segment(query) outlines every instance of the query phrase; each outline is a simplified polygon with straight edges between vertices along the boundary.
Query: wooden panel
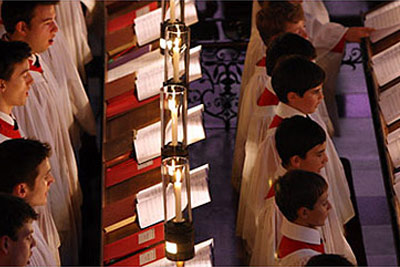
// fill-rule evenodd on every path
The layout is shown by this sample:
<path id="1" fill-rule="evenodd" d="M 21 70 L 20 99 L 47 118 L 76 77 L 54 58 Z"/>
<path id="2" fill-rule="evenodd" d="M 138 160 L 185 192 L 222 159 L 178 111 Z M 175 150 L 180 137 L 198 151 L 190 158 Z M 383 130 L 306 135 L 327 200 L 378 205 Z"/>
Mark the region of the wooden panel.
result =
<path id="1" fill-rule="evenodd" d="M 135 83 L 136 76 L 134 72 L 133 74 L 128 75 L 120 79 L 118 79 L 110 83 L 106 83 L 105 86 L 105 95 L 104 93 L 105 100 L 108 100 L 112 98 L 122 94 L 130 90 L 134 90 L 136 88 Z"/>
<path id="2" fill-rule="evenodd" d="M 109 54 L 110 56 L 115 54 L 127 48 L 128 47 L 134 46 L 136 43 L 136 37 L 134 33 L 134 30 L 132 25 L 128 26 L 130 27 L 125 27 L 119 30 L 113 32 L 106 35 L 105 46 L 106 44 L 106 50 Z"/>
<path id="3" fill-rule="evenodd" d="M 157 184 L 162 181 L 161 174 L 161 168 L 157 168 L 143 174 L 138 175 L 127 180 L 114 186 L 107 188 L 105 193 L 106 197 L 105 201 L 106 205 L 125 199 L 131 196 L 136 194 L 140 191 L 146 188 Z"/>

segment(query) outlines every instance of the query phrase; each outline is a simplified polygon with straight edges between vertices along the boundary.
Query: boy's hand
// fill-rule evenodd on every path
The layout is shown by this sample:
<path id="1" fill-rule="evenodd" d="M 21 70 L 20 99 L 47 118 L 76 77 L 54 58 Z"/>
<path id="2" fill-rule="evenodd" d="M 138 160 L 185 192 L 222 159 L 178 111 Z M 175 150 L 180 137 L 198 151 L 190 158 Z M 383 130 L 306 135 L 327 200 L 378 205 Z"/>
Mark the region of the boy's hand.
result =
<path id="1" fill-rule="evenodd" d="M 345 36 L 344 37 L 347 42 L 357 42 L 357 43 L 361 42 L 361 39 L 367 37 L 369 37 L 372 32 L 376 30 L 374 28 L 364 27 L 350 27 L 345 34 Z"/>

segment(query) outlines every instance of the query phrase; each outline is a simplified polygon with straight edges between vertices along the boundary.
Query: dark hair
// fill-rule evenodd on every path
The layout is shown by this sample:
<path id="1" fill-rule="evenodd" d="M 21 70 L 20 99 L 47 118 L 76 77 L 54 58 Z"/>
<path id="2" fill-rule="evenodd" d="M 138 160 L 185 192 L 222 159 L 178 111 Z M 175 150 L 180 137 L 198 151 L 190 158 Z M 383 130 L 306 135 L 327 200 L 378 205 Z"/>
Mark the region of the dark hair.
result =
<path id="1" fill-rule="evenodd" d="M 291 170 L 277 180 L 275 187 L 275 200 L 280 210 L 287 219 L 292 222 L 296 220 L 298 216 L 297 213 L 302 206 L 312 210 L 318 199 L 327 189 L 328 185 L 324 179 L 318 174 L 302 170 Z"/>
<path id="2" fill-rule="evenodd" d="M 286 31 L 286 23 L 297 23 L 301 20 L 304 20 L 304 13 L 301 4 L 293 4 L 286 1 L 270 1 L 268 4 L 263 6 L 261 10 L 257 13 L 256 18 L 256 25 L 264 44 L 268 46 L 272 38 L 277 35 Z"/>
<path id="3" fill-rule="evenodd" d="M 275 143 L 277 151 L 282 161 L 282 164 L 285 168 L 289 163 L 291 158 L 297 155 L 303 159 L 306 157 L 306 153 L 314 147 L 323 144 L 326 140 L 326 134 L 323 128 L 317 123 L 311 119 L 300 116 L 293 116 L 293 117 L 285 119 L 282 122 L 277 128 L 275 136 Z"/>
<path id="4" fill-rule="evenodd" d="M 59 3 L 59 0 L 55 1 L 3 1 L 1 8 L 1 15 L 5 28 L 8 33 L 14 33 L 17 23 L 21 21 L 25 22 L 29 25 L 34 15 L 35 7 L 42 5 L 55 5 Z"/>
<path id="5" fill-rule="evenodd" d="M 268 75 L 271 76 L 274 68 L 279 58 L 283 56 L 294 55 L 301 55 L 311 60 L 316 59 L 316 51 L 312 43 L 304 38 L 297 34 L 291 33 L 283 33 L 271 42 L 267 49 L 266 56 L 266 70 Z"/>
<path id="6" fill-rule="evenodd" d="M 0 40 L 0 79 L 8 81 L 11 77 L 14 71 L 15 64 L 20 63 L 30 57 L 31 53 L 31 49 L 27 43 L 18 41 L 11 42 Z"/>
<path id="7" fill-rule="evenodd" d="M 287 93 L 292 92 L 297 93 L 301 97 L 309 90 L 316 87 L 324 82 L 325 78 L 325 73 L 323 69 L 316 64 L 312 62 L 306 57 L 297 55 L 292 55 L 290 56 L 282 56 L 278 61 L 273 71 L 271 80 L 272 86 L 279 100 L 284 103 L 288 103 Z"/>
<path id="8" fill-rule="evenodd" d="M 21 228 L 26 223 L 30 220 L 36 220 L 38 215 L 29 204 L 28 204 L 22 199 L 18 197 L 8 194 L 0 193 L 0 237 L 5 236 L 9 236 L 12 240 L 17 241 L 18 232 Z"/>
<path id="9" fill-rule="evenodd" d="M 340 255 L 334 254 L 319 254 L 321 255 L 316 255 L 310 258 L 306 264 L 305 266 L 354 266 L 351 262 L 344 257 Z"/>
<path id="10" fill-rule="evenodd" d="M 26 139 L 9 139 L 0 144 L 0 168 L 1 172 L 0 187 L 0 192 L 8 193 L 12 193 L 15 186 L 21 183 L 26 183 L 32 189 L 34 188 L 35 180 L 38 174 L 38 167 L 44 160 L 50 156 L 50 151 L 51 149 L 49 145 L 36 140 Z"/>

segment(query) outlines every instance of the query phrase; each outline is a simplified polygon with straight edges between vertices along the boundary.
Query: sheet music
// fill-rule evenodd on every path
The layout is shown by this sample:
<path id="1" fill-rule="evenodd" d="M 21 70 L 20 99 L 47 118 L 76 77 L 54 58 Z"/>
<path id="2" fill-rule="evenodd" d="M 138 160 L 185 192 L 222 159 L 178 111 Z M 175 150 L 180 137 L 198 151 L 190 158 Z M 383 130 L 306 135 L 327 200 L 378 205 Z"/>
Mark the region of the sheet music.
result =
<path id="1" fill-rule="evenodd" d="M 139 224 L 142 229 L 164 220 L 163 197 L 162 183 L 158 184 L 143 190 L 138 193 L 136 198 L 137 204 L 136 208 L 139 220 Z M 211 201 L 207 180 L 209 167 L 208 164 L 202 166 L 190 171 L 191 200 L 192 208 L 198 207 Z M 173 186 L 171 184 L 167 189 L 167 202 L 172 204 L 167 207 L 169 213 L 172 219 L 175 213 Z M 187 207 L 186 189 L 183 185 L 182 190 L 182 211 Z"/>
<path id="2" fill-rule="evenodd" d="M 398 139 L 400 139 L 400 128 L 399 128 L 394 131 L 388 134 L 387 139 L 387 143 L 390 143 L 396 141 Z"/>
<path id="3" fill-rule="evenodd" d="M 153 41 L 160 38 L 160 26 L 161 22 L 162 12 L 161 8 L 155 10 L 144 15 L 138 17 L 134 20 L 135 26 L 135 31 L 137 38 L 138 43 L 140 46 Z M 185 3 L 185 25 L 190 26 L 198 21 L 197 12 L 194 1 L 190 0 L 186 0 Z M 180 17 L 180 6 L 176 5 L 175 13 L 177 17 Z M 166 17 L 169 18 L 169 10 L 168 8 Z"/>
<path id="4" fill-rule="evenodd" d="M 391 47 L 375 55 L 371 58 L 372 62 L 372 66 L 378 82 L 379 86 L 382 86 L 386 84 L 399 76 L 400 76 L 400 42 Z"/>
<path id="5" fill-rule="evenodd" d="M 137 130 L 136 138 L 133 141 L 135 149 L 137 162 L 140 164 L 147 161 L 152 159 L 161 155 L 161 122 L 157 122 L 146 127 Z M 189 145 L 198 141 L 205 139 L 205 132 L 203 124 L 202 113 L 203 109 L 203 105 L 199 105 L 189 109 L 187 119 L 188 120 L 187 127 L 188 130 L 187 135 L 187 141 Z M 171 127 L 167 125 L 168 129 L 166 135 L 166 140 L 171 142 L 172 138 Z M 182 133 L 181 126 L 178 130 L 178 138 L 181 138 L 181 131 Z"/>
<path id="6" fill-rule="evenodd" d="M 213 266 L 212 257 L 213 251 L 212 253 L 213 244 L 214 242 L 212 238 L 210 239 L 195 245 L 195 257 L 189 261 L 185 261 L 185 267 L 187 266 L 192 267 L 190 266 L 197 267 L 199 266 L 204 267 Z M 168 260 L 167 258 L 163 258 L 144 266 L 153 267 L 174 267 L 176 266 L 176 262 Z"/>
<path id="7" fill-rule="evenodd" d="M 364 23 L 365 27 L 371 27 L 377 30 L 371 33 L 370 40 L 374 43 L 395 32 L 400 30 L 400 1 L 395 1 L 391 3 L 383 6 L 383 7 L 371 12 L 366 15 Z"/>
<path id="8" fill-rule="evenodd" d="M 159 57 L 153 61 L 146 61 L 146 64 L 141 66 L 137 71 L 137 78 L 136 85 L 138 100 L 141 101 L 150 97 L 157 95 L 159 93 L 164 81 L 164 57 L 159 53 Z M 198 46 L 190 49 L 189 80 L 191 82 L 202 77 L 201 67 L 200 60 L 200 56 L 201 46 Z M 169 78 L 172 78 L 172 63 L 168 62 L 170 63 L 168 67 L 170 71 L 170 75 Z M 180 69 L 184 69 L 184 61 L 181 57 L 180 64 Z"/>
<path id="9" fill-rule="evenodd" d="M 391 124 L 399 119 L 400 119 L 400 84 L 397 84 L 392 87 L 382 92 L 380 95 L 379 105 L 381 109 L 387 125 Z"/>

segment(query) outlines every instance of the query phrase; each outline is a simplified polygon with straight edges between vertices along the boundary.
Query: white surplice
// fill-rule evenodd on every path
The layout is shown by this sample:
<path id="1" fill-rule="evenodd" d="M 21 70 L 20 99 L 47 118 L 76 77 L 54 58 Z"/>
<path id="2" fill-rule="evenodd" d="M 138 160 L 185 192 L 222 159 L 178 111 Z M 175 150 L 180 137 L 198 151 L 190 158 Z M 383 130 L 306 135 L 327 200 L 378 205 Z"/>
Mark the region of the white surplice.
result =
<path id="1" fill-rule="evenodd" d="M 85 70 L 84 66 L 92 60 L 92 56 L 90 48 L 88 44 L 88 40 L 86 23 L 84 15 L 82 9 L 80 1 L 61 1 L 56 7 L 56 20 L 68 43 L 73 61 L 83 79 L 86 79 Z"/>
<path id="2" fill-rule="evenodd" d="M 64 98 L 71 100 L 63 103 L 64 112 L 69 130 L 72 142 L 76 151 L 78 151 L 80 144 L 81 129 L 91 135 L 95 135 L 96 133 L 95 122 L 92 110 L 85 90 L 76 67 L 73 62 L 64 36 L 63 36 L 62 32 L 58 32 L 54 40 L 54 44 L 46 51 L 41 54 L 43 60 L 51 69 L 59 85 L 58 89 Z"/>
<path id="3" fill-rule="evenodd" d="M 249 185 L 248 200 L 248 207 L 246 208 L 244 228 L 248 230 L 248 235 L 250 240 L 254 240 L 255 232 L 255 223 L 256 217 L 261 211 L 265 196 L 273 182 L 270 177 L 277 177 L 277 173 L 281 165 L 281 161 L 275 146 L 275 135 L 276 127 L 268 130 L 267 135 L 262 143 L 260 144 Z M 333 143 L 327 133 L 326 148 L 326 153 L 329 160 L 326 164 L 325 168 L 321 171 L 321 175 L 327 178 L 329 186 L 329 193 L 332 198 L 332 203 L 336 208 L 340 224 L 343 225 L 354 216 L 354 210 L 350 198 L 350 194 L 344 170 Z M 299 111 L 281 102 L 276 107 L 276 115 L 283 119 L 292 117 L 298 115 L 305 117 L 306 115 Z M 326 128 L 318 114 L 314 113 L 310 117 L 326 130 Z"/>
<path id="4" fill-rule="evenodd" d="M 33 221 L 32 226 L 34 231 L 32 235 L 36 242 L 36 246 L 32 248 L 32 254 L 29 260 L 29 264 L 26 266 L 60 266 L 56 261 L 53 254 L 51 249 L 49 247 L 41 231 L 37 221 Z"/>
<path id="5" fill-rule="evenodd" d="M 257 67 L 256 71 L 248 84 L 249 90 L 246 91 L 242 109 L 240 119 L 236 133 L 235 151 L 234 152 L 233 163 L 237 171 L 241 170 L 242 172 L 239 206 L 237 218 L 236 233 L 238 236 L 242 236 L 242 231 L 244 216 L 246 208 L 248 189 L 248 185 L 251 173 L 257 153 L 259 145 L 265 136 L 269 125 L 275 113 L 275 106 L 261 106 L 257 105 L 257 102 L 263 92 L 266 88 L 272 91 L 272 87 L 270 81 L 270 77 L 266 75 L 265 67 Z M 243 168 L 239 167 L 243 164 Z"/>
<path id="6" fill-rule="evenodd" d="M 37 55 L 44 73 L 29 71 L 34 81 L 31 87 L 25 106 L 15 107 L 13 111 L 21 128 L 28 138 L 35 138 L 43 142 L 49 143 L 52 148 L 52 153 L 49 159 L 52 168 L 51 172 L 55 179 L 55 183 L 52 184 L 49 194 L 49 203 L 54 220 L 61 237 L 62 249 L 62 261 L 63 265 L 69 265 L 78 264 L 78 253 L 81 223 L 80 218 L 80 207 L 82 199 L 78 178 L 76 161 L 68 130 L 67 115 L 65 107 L 69 101 L 65 101 L 65 97 L 57 81 L 44 61 Z"/>

